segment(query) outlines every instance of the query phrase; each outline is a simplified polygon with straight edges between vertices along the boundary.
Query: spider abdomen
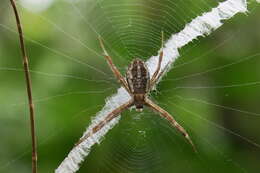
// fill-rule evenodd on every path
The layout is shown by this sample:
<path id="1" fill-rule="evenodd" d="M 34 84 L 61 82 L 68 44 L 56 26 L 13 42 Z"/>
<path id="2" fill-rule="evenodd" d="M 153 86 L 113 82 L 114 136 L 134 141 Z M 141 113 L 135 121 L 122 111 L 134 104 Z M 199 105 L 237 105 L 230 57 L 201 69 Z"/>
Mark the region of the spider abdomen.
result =
<path id="1" fill-rule="evenodd" d="M 138 59 L 135 59 L 130 65 L 126 74 L 126 77 L 127 81 L 130 91 L 134 94 L 145 94 L 148 92 L 149 88 L 150 77 L 149 76 L 149 72 L 145 64 L 142 60 Z"/>

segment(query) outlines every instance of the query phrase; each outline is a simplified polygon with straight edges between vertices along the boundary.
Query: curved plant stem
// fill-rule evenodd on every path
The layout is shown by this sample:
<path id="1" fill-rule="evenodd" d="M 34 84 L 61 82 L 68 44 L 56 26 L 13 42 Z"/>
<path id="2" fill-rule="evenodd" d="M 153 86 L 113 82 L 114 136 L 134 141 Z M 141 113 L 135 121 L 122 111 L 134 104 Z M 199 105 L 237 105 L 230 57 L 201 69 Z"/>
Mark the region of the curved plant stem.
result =
<path id="1" fill-rule="evenodd" d="M 21 51 L 22 53 L 23 63 L 25 76 L 26 82 L 27 91 L 29 104 L 30 116 L 31 133 L 32 143 L 32 173 L 37 173 L 37 152 L 36 141 L 35 122 L 34 107 L 32 95 L 32 88 L 30 75 L 29 70 L 28 60 L 25 47 L 23 36 L 23 33 L 21 24 L 16 6 L 15 2 L 14 0 L 10 0 L 12 6 L 14 11 L 17 27 L 19 35 Z"/>

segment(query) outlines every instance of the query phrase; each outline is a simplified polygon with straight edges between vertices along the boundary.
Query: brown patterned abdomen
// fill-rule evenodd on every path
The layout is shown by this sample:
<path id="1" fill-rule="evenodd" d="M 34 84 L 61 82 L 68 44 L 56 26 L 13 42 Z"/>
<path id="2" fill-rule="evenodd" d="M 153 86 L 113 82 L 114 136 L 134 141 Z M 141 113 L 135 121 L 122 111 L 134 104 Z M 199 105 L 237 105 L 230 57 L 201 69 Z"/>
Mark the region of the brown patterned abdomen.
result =
<path id="1" fill-rule="evenodd" d="M 126 79 L 127 77 L 127 82 L 129 86 L 130 90 L 133 94 L 146 94 L 148 91 L 150 79 L 148 70 L 145 64 L 142 60 L 138 59 L 135 59 L 130 65 L 128 69 Z"/>

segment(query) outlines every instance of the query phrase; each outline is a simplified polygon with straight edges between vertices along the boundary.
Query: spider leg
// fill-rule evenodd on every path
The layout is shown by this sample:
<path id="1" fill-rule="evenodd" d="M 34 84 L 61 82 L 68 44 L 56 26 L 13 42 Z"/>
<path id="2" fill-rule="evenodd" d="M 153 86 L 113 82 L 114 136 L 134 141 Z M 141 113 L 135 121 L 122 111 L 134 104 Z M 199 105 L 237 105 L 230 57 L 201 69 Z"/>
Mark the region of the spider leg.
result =
<path id="1" fill-rule="evenodd" d="M 163 70 L 161 70 L 159 74 L 157 76 L 156 81 L 155 79 L 154 83 L 150 83 L 150 87 L 152 90 L 153 87 L 156 83 L 159 78 L 160 80 L 160 78 L 165 71 L 166 71 L 168 66 L 169 66 L 170 62 L 168 62 Z"/>
<path id="2" fill-rule="evenodd" d="M 105 48 L 103 41 L 101 37 L 99 37 L 100 45 L 104 53 L 104 55 L 106 59 L 108 64 L 115 76 L 122 85 L 128 92 L 130 94 L 131 94 L 130 90 L 125 79 L 121 74 L 117 68 L 114 64 L 111 57 L 110 57 Z"/>
<path id="3" fill-rule="evenodd" d="M 156 112 L 158 112 L 160 115 L 162 117 L 169 121 L 173 127 L 174 127 L 185 137 L 192 146 L 194 151 L 197 152 L 197 150 L 191 139 L 185 129 L 180 125 L 179 124 L 169 113 L 151 101 L 152 100 L 146 99 L 146 105 Z"/>
<path id="4" fill-rule="evenodd" d="M 115 109 L 106 116 L 104 120 L 100 122 L 95 126 L 93 127 L 91 131 L 81 138 L 75 145 L 76 146 L 83 142 L 85 140 L 89 137 L 97 132 L 101 129 L 108 123 L 113 119 L 115 118 L 122 112 L 128 108 L 133 105 L 133 100 L 131 100 L 126 103 L 122 105 Z"/>
<path id="5" fill-rule="evenodd" d="M 162 36 L 161 51 L 159 57 L 159 59 L 156 71 L 154 73 L 151 79 L 151 86 L 153 86 L 156 81 L 158 77 L 159 72 L 161 67 L 161 64 L 163 56 L 163 51 L 164 37 L 164 33 L 162 30 Z"/>

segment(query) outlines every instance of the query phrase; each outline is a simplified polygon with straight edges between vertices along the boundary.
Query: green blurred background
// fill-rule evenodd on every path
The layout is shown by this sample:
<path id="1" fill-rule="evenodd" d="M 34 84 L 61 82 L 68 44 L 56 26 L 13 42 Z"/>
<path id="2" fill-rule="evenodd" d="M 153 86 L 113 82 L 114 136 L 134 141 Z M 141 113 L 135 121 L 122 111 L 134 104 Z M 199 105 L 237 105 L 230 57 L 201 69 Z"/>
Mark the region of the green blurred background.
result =
<path id="1" fill-rule="evenodd" d="M 124 112 L 119 124 L 108 133 L 100 145 L 95 145 L 83 164 L 79 172 L 103 173 L 143 173 L 158 172 L 163 173 L 182 172 L 231 172 L 238 173 L 242 172 L 257 173 L 260 169 L 260 134 L 260 69 L 260 5 L 253 1 L 249 1 L 247 14 L 239 14 L 229 20 L 219 29 L 208 36 L 194 41 L 180 50 L 180 57 L 176 62 L 174 67 L 163 79 L 151 96 L 153 100 L 172 114 L 176 119 L 189 133 L 199 151 L 196 155 L 188 143 L 164 120 L 150 110 L 145 109 L 143 113 L 139 113 L 134 110 Z M 37 1 L 23 0 L 17 2 L 24 29 L 31 70 L 36 113 L 39 169 L 39 173 L 49 173 L 55 170 L 81 136 L 93 117 L 103 106 L 107 97 L 115 93 L 119 86 L 101 54 L 97 39 L 99 34 L 103 37 L 110 54 L 122 73 L 135 56 L 145 60 L 156 54 L 160 47 L 160 31 L 164 30 L 167 38 L 184 28 L 186 23 L 217 5 L 217 1 L 213 0 L 58 0 Z M 31 142 L 26 93 L 17 33 L 13 14 L 8 0 L 0 1 L 0 173 L 29 173 L 31 168 L 30 153 Z"/>

